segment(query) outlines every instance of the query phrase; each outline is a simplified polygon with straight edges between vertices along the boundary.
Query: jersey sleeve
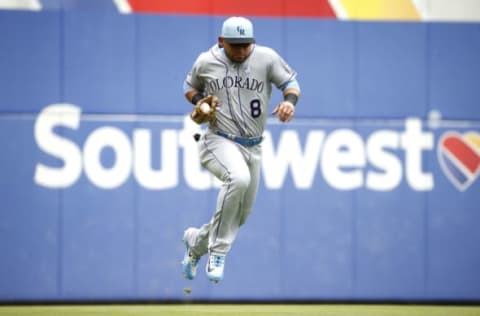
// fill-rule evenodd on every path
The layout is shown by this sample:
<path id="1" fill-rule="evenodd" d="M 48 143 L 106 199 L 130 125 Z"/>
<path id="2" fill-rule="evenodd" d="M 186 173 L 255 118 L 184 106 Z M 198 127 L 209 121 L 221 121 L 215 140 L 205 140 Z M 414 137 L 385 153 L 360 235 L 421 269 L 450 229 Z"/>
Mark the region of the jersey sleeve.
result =
<path id="1" fill-rule="evenodd" d="M 272 58 L 270 72 L 270 76 L 271 80 L 275 85 L 279 89 L 286 84 L 296 78 L 296 73 L 286 62 L 282 57 L 272 50 L 271 53 Z"/>
<path id="2" fill-rule="evenodd" d="M 204 83 L 201 78 L 200 74 L 202 62 L 202 55 L 200 55 L 194 63 L 191 69 L 187 75 L 184 81 L 183 87 L 184 93 L 185 93 L 193 89 L 197 90 L 202 92 L 204 89 Z"/>

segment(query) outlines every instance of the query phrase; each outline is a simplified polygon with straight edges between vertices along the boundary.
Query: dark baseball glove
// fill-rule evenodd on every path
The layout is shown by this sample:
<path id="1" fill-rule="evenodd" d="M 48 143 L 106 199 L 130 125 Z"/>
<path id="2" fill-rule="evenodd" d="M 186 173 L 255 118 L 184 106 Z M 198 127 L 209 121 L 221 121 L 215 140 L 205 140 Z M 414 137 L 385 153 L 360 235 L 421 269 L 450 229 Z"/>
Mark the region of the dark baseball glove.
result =
<path id="1" fill-rule="evenodd" d="M 202 124 L 206 122 L 214 123 L 216 118 L 216 109 L 219 104 L 219 99 L 215 96 L 209 95 L 198 101 L 190 115 L 191 119 L 198 124 Z"/>

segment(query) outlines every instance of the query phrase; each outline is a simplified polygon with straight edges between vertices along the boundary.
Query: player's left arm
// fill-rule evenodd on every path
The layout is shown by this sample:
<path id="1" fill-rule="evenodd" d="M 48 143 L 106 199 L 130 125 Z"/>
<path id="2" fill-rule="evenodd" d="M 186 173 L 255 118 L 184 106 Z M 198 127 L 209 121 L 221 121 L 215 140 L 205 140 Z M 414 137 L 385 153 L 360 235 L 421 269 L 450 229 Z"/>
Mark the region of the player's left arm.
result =
<path id="1" fill-rule="evenodd" d="M 286 83 L 281 87 L 283 94 L 284 100 L 277 105 L 271 114 L 277 115 L 281 122 L 289 122 L 293 117 L 295 113 L 295 108 L 301 93 L 299 85 L 296 79 L 292 79 Z"/>

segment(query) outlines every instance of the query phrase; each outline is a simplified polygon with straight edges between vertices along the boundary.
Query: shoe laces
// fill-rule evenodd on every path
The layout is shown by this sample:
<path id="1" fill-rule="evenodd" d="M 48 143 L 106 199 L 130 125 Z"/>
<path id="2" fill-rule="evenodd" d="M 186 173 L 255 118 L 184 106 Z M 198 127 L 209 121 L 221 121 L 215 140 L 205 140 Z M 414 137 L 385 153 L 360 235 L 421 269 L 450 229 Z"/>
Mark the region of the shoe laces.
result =
<path id="1" fill-rule="evenodd" d="M 217 267 L 222 266 L 224 264 L 225 260 L 225 256 L 221 255 L 212 255 L 210 258 L 210 265 Z"/>

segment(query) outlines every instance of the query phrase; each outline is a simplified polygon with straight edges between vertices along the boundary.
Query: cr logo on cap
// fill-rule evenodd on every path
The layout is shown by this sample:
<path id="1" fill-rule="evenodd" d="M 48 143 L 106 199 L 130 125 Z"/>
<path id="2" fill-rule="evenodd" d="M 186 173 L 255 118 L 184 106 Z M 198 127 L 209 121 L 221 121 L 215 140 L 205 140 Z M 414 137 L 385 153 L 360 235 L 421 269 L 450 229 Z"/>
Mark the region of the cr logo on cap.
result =
<path id="1" fill-rule="evenodd" d="M 243 27 L 239 26 L 237 26 L 237 31 L 238 31 L 240 35 L 245 35 L 245 29 Z"/>

